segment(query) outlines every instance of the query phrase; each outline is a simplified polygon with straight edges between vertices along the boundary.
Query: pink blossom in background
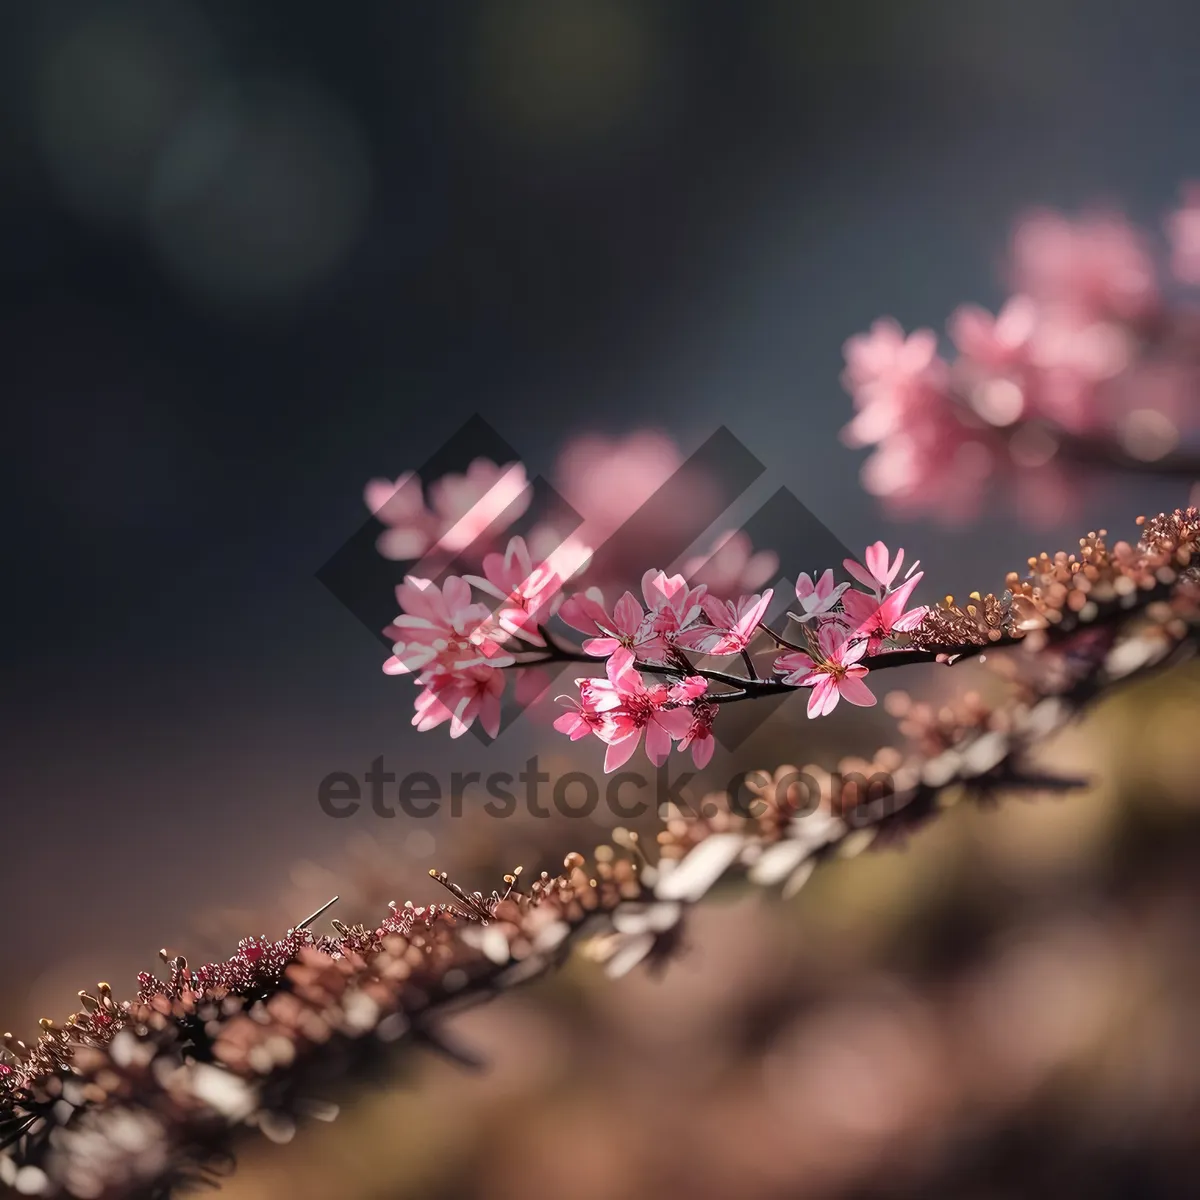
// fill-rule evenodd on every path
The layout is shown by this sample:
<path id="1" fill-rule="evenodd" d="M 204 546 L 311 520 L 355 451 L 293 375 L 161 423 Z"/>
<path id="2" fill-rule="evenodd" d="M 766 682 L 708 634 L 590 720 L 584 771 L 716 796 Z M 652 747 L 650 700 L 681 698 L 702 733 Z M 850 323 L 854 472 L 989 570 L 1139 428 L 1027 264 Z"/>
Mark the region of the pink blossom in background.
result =
<path id="1" fill-rule="evenodd" d="M 696 584 L 705 586 L 710 594 L 726 600 L 744 592 L 756 591 L 776 576 L 779 566 L 779 555 L 769 550 L 754 552 L 750 537 L 743 531 L 727 531 L 717 537 L 706 554 L 702 554 L 686 559 L 681 568 L 683 575 Z"/>
<path id="2" fill-rule="evenodd" d="M 1155 264 L 1147 238 L 1123 217 L 1115 214 L 1091 214 L 1074 220 L 1049 211 L 1032 213 L 1019 222 L 1013 236 L 1011 256 L 1013 285 L 1041 303 L 1065 307 L 1095 318 L 1114 318 L 1120 321 L 1136 323 L 1152 318 L 1159 311 L 1160 301 Z"/>
<path id="3" fill-rule="evenodd" d="M 1150 463 L 1170 453 L 1195 428 L 1200 410 L 1200 313 L 1181 304 L 1167 305 L 1150 239 L 1123 217 L 1105 213 L 1071 217 L 1039 211 L 1018 222 L 1011 242 L 1009 276 L 1015 291 L 995 316 L 975 305 L 961 305 L 952 315 L 947 329 L 958 355 L 947 363 L 937 357 L 936 337 L 926 329 L 908 335 L 888 318 L 846 343 L 843 380 L 856 412 L 842 432 L 847 445 L 873 448 L 862 468 L 862 484 L 898 517 L 932 517 L 946 524 L 962 524 L 979 515 L 991 482 L 998 479 L 1023 515 L 1041 525 L 1053 523 L 1079 502 L 1080 472 L 1051 462 L 1070 445 L 1075 460 L 1108 442 L 1119 455 Z M 1172 269 L 1180 281 L 1200 284 L 1200 185 L 1185 187 L 1182 206 L 1167 219 Z M 1104 470 L 1112 459 L 1100 450 L 1095 464 Z"/>
<path id="4" fill-rule="evenodd" d="M 483 535 L 508 526 L 527 510 L 533 496 L 523 465 L 515 462 L 501 466 L 481 457 L 473 461 L 463 474 L 451 473 L 431 483 L 428 488 L 428 507 L 423 500 L 420 479 L 410 471 L 392 483 L 378 479 L 369 482 L 365 491 L 366 505 L 387 527 L 378 540 L 379 552 L 386 558 L 403 562 L 436 550 L 453 555 L 476 543 Z"/>
<path id="5" fill-rule="evenodd" d="M 905 386 L 922 375 L 936 359 L 937 337 L 931 330 L 925 329 L 906 335 L 899 323 L 890 318 L 879 318 L 868 333 L 851 337 L 845 344 L 844 350 L 846 363 L 844 377 L 847 388 L 857 394 L 867 389 L 878 388 L 885 390 Z"/>
<path id="6" fill-rule="evenodd" d="M 1171 247 L 1171 269 L 1176 279 L 1188 285 L 1200 285 L 1200 184 L 1192 183 L 1183 187 L 1183 204 L 1167 218 L 1166 227 Z"/>
<path id="7" fill-rule="evenodd" d="M 583 519 L 584 526 L 576 533 L 586 541 L 590 536 L 596 542 L 617 528 L 643 504 L 682 464 L 683 458 L 674 442 L 663 434 L 643 430 L 618 440 L 596 435 L 582 436 L 569 443 L 559 456 L 555 470 L 555 483 L 558 490 Z"/>
<path id="8" fill-rule="evenodd" d="M 373 479 L 365 486 L 364 499 L 368 508 L 387 528 L 377 539 L 377 548 L 383 557 L 398 561 L 416 560 L 425 552 L 433 540 L 435 519 L 425 506 L 423 490 L 419 477 L 410 470 L 393 481 Z"/>
<path id="9" fill-rule="evenodd" d="M 954 410 L 948 396 L 911 419 L 906 427 L 879 441 L 874 452 L 863 465 L 861 479 L 864 489 L 886 501 L 890 510 L 901 516 L 933 515 L 946 524 L 966 524 L 978 514 L 985 485 L 997 462 L 984 432 L 971 429 Z"/>
<path id="10" fill-rule="evenodd" d="M 949 324 L 950 337 L 963 356 L 992 371 L 1011 371 L 1025 367 L 1029 361 L 1031 348 L 1038 321 L 1038 308 L 1029 296 L 1019 295 L 1010 298 L 996 316 L 974 304 L 963 304 L 952 314 Z"/>
<path id="11" fill-rule="evenodd" d="M 937 407 L 946 383 L 946 364 L 937 356 L 937 336 L 930 330 L 918 330 L 906 337 L 899 324 L 889 318 L 874 322 L 870 333 L 850 338 L 843 347 L 847 363 L 842 379 L 853 398 L 858 413 L 843 430 L 843 438 L 851 447 L 869 445 L 918 422 L 927 411 Z"/>
<path id="12" fill-rule="evenodd" d="M 581 575 L 588 570 L 593 554 L 593 549 L 575 533 L 562 537 L 552 525 L 541 522 L 530 531 L 527 541 L 531 555 L 564 581 L 568 581 Z"/>
<path id="13" fill-rule="evenodd" d="M 739 654 L 747 650 L 762 621 L 773 595 L 773 590 L 769 589 L 761 595 L 742 596 L 736 602 L 720 600 L 714 597 L 704 597 L 703 611 L 711 624 L 686 630 L 675 637 L 678 645 L 718 656 Z"/>
<path id="14" fill-rule="evenodd" d="M 425 518 L 426 514 L 423 491 L 419 478 L 413 471 L 407 471 L 393 481 L 377 478 L 369 481 L 364 492 L 364 500 L 371 512 L 385 524 L 394 525 Z"/>
<path id="15" fill-rule="evenodd" d="M 515 463 L 499 466 L 485 459 L 475 459 L 463 475 L 449 474 L 429 485 L 429 498 L 434 511 L 445 525 L 438 537 L 440 546 L 457 553 L 471 545 L 500 520 L 509 525 L 527 510 L 533 496 L 523 464 Z"/>
<path id="16" fill-rule="evenodd" d="M 858 662 L 867 651 L 867 638 L 848 635 L 845 629 L 834 621 L 821 624 L 817 634 L 818 658 L 799 650 L 777 657 L 774 669 L 789 686 L 813 688 L 807 707 L 807 715 L 811 718 L 828 715 L 843 697 L 850 703 L 865 707 L 874 705 L 877 699 L 862 680 L 870 671 Z"/>
<path id="17" fill-rule="evenodd" d="M 588 579 L 599 583 L 624 585 L 643 570 L 645 562 L 676 557 L 683 532 L 689 542 L 694 535 L 692 502 L 708 505 L 719 490 L 715 480 L 696 467 L 684 467 L 684 458 L 675 443 L 659 433 L 644 431 L 617 439 L 588 435 L 570 442 L 556 461 L 554 487 L 582 518 L 577 528 L 557 530 L 560 537 L 569 534 L 594 550 Z M 652 520 L 641 510 L 669 479 L 675 503 L 657 506 Z"/>
<path id="18" fill-rule="evenodd" d="M 795 587 L 796 596 L 801 608 L 800 614 L 790 613 L 791 618 L 802 624 L 833 609 L 845 591 L 850 587 L 850 583 L 834 584 L 833 569 L 829 568 L 814 582 L 807 573 L 802 573 L 798 576 Z"/>

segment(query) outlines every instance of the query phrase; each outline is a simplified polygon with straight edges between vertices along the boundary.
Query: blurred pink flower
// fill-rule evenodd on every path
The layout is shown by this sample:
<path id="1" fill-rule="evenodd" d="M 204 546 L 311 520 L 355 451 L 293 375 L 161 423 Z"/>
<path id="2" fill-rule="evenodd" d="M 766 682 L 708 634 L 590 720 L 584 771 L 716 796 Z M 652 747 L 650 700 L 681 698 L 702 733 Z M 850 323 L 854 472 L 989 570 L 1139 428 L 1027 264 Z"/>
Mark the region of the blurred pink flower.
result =
<path id="1" fill-rule="evenodd" d="M 865 490 L 885 500 L 890 510 L 903 517 L 930 515 L 947 524 L 964 524 L 977 514 L 982 498 L 984 485 L 995 466 L 994 452 L 981 435 L 972 432 L 948 408 L 881 442 L 863 465 L 861 478 Z"/>
<path id="2" fill-rule="evenodd" d="M 555 468 L 555 483 L 563 496 L 585 521 L 577 535 L 594 544 L 618 527 L 655 493 L 657 489 L 682 465 L 683 459 L 677 447 L 667 436 L 650 431 L 640 431 L 618 440 L 590 434 L 576 439 L 562 451 Z"/>
<path id="3" fill-rule="evenodd" d="M 425 552 L 433 539 L 435 519 L 425 506 L 423 490 L 419 477 L 410 470 L 393 481 L 373 479 L 365 486 L 364 499 L 369 509 L 388 528 L 377 538 L 377 548 L 383 557 L 398 561 L 416 560 Z"/>
<path id="4" fill-rule="evenodd" d="M 881 385 L 888 387 L 916 378 L 932 364 L 936 357 L 937 339 L 932 330 L 920 329 L 907 336 L 898 322 L 891 318 L 881 318 L 875 321 L 868 333 L 853 336 L 844 344 L 845 368 L 843 379 L 848 389 L 856 393 L 862 389 Z"/>
<path id="5" fill-rule="evenodd" d="M 489 460 L 480 458 L 472 461 L 465 474 L 449 474 L 429 485 L 431 506 L 444 525 L 438 535 L 439 545 L 452 552 L 458 552 L 471 545 L 500 520 L 506 528 L 527 510 L 533 496 L 523 464 L 517 463 L 498 466 Z"/>
<path id="6" fill-rule="evenodd" d="M 949 324 L 950 335 L 960 353 L 975 363 L 992 371 L 1006 371 L 1026 365 L 1038 318 L 1037 306 L 1028 296 L 1018 295 L 1009 299 L 996 317 L 974 304 L 963 304 L 952 314 Z"/>
<path id="7" fill-rule="evenodd" d="M 408 471 L 393 483 L 378 478 L 369 482 L 364 493 L 367 506 L 387 527 L 376 542 L 382 556 L 399 562 L 418 558 L 434 548 L 453 555 L 475 544 L 485 533 L 503 530 L 527 510 L 533 493 L 520 462 L 501 466 L 481 457 L 473 461 L 464 474 L 449 474 L 429 484 L 429 507 L 423 500 L 420 478 Z"/>
<path id="8" fill-rule="evenodd" d="M 875 443 L 906 426 L 922 410 L 938 404 L 947 383 L 946 365 L 937 355 L 937 338 L 931 330 L 918 330 L 907 337 L 897 322 L 886 318 L 875 322 L 869 333 L 849 338 L 844 347 L 846 366 L 842 378 L 858 412 L 842 432 L 843 440 L 856 447 Z"/>
<path id="9" fill-rule="evenodd" d="M 1166 226 L 1172 252 L 1171 263 L 1172 272 L 1179 281 L 1192 286 L 1200 285 L 1200 184 L 1190 183 L 1183 188 L 1183 204 L 1168 217 Z"/>
<path id="10" fill-rule="evenodd" d="M 1110 318 L 1137 323 L 1154 317 L 1160 306 L 1155 267 L 1146 238 L 1123 217 L 1112 214 L 1093 214 L 1073 220 L 1054 212 L 1035 212 L 1019 222 L 1012 240 L 1012 266 L 1015 287 L 1041 303 L 1061 305 L 1094 318 Z"/>
<path id="11" fill-rule="evenodd" d="M 784 677 L 783 682 L 791 686 L 812 688 L 806 714 L 811 718 L 830 714 L 843 696 L 850 703 L 865 707 L 874 705 L 877 701 L 862 679 L 868 674 L 868 668 L 858 663 L 867 650 L 867 638 L 849 636 L 841 625 L 835 622 L 821 624 L 817 634 L 818 659 L 802 651 L 789 652 L 776 658 L 774 671 Z"/>
<path id="12" fill-rule="evenodd" d="M 754 552 L 750 538 L 744 531 L 727 531 L 716 538 L 707 553 L 687 559 L 682 566 L 682 574 L 694 583 L 706 586 L 709 593 L 724 600 L 743 592 L 756 591 L 775 576 L 779 566 L 778 554 L 769 550 Z"/>

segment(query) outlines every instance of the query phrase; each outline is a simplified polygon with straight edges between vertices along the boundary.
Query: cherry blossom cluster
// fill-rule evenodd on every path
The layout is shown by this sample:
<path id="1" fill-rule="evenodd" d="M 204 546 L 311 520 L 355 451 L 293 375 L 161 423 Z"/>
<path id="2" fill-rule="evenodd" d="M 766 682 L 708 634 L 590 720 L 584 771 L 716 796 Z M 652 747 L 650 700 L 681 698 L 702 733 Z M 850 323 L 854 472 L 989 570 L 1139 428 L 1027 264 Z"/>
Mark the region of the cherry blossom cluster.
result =
<path id="1" fill-rule="evenodd" d="M 677 444 L 661 433 L 643 429 L 617 440 L 591 435 L 574 438 L 561 451 L 553 471 L 553 488 L 569 508 L 567 513 L 539 512 L 524 536 L 532 556 L 549 560 L 564 579 L 588 571 L 590 581 L 633 577 L 647 560 L 673 555 L 691 520 L 686 503 L 667 507 L 635 539 L 613 536 L 669 478 L 696 499 L 712 493 L 714 481 L 695 465 L 687 466 Z M 415 575 L 439 574 L 451 560 L 478 566 L 485 554 L 499 549 L 514 524 L 529 513 L 535 491 L 523 464 L 476 457 L 463 470 L 425 481 L 411 469 L 395 479 L 373 478 L 363 491 L 366 506 L 383 527 L 375 543 L 384 559 L 416 564 Z M 772 550 L 756 549 L 744 531 L 727 529 L 720 531 L 706 548 L 683 563 L 684 574 L 722 599 L 757 590 L 777 574 L 780 559 Z"/>
<path id="2" fill-rule="evenodd" d="M 1014 291 L 995 316 L 976 305 L 960 306 L 947 327 L 955 354 L 944 359 L 934 330 L 919 329 L 907 335 L 895 320 L 883 319 L 846 343 L 844 381 L 857 413 L 842 432 L 852 447 L 874 447 L 862 470 L 863 484 L 899 515 L 929 515 L 944 521 L 967 521 L 979 513 L 988 480 L 1003 483 L 1028 518 L 1050 523 L 1063 515 L 1079 492 L 1076 467 L 1082 463 L 1134 470 L 1168 471 L 1192 479 L 1200 477 L 1200 453 L 1187 453 L 1183 440 L 1200 425 L 1200 311 L 1172 297 L 1171 290 L 1200 283 L 1200 190 L 1190 188 L 1182 207 L 1167 220 L 1169 272 L 1161 271 L 1151 239 L 1121 216 L 1105 212 L 1072 219 L 1049 211 L 1028 215 L 1016 228 L 1011 247 L 1009 279 Z"/>
<path id="3" fill-rule="evenodd" d="M 548 645 L 542 630 L 561 604 L 563 579 L 546 561 L 534 566 L 524 539 L 514 536 L 504 554 L 491 553 L 484 556 L 481 576 L 448 576 L 442 584 L 410 575 L 395 590 L 402 612 L 383 632 L 393 639 L 393 654 L 382 667 L 389 675 L 413 675 L 420 689 L 413 724 L 423 732 L 449 721 L 451 737 L 459 737 L 478 719 L 482 728 L 493 738 L 499 731 L 505 681 L 501 669 L 516 666 L 522 648 L 544 649 Z M 489 597 L 490 603 L 473 599 L 473 589 Z M 535 678 L 533 696 L 521 695 L 522 700 L 534 699 L 541 689 Z"/>
<path id="4" fill-rule="evenodd" d="M 922 574 L 913 563 L 902 582 L 903 549 L 892 555 L 881 541 L 867 548 L 862 564 L 848 558 L 843 564 L 852 581 L 835 583 L 832 567 L 815 579 L 803 572 L 794 585 L 798 610 L 788 614 L 801 631 L 802 646 L 763 624 L 775 589 L 723 599 L 683 576 L 649 569 L 641 580 L 641 598 L 626 590 L 610 608 L 598 587 L 563 595 L 566 580 L 549 560 L 534 564 L 524 539 L 513 537 L 505 552 L 485 555 L 481 575 L 449 576 L 441 584 L 409 575 L 396 591 L 402 612 L 385 631 L 394 640 L 393 655 L 383 664 L 386 674 L 412 675 L 420 689 L 412 723 L 422 732 L 448 722 L 452 738 L 460 736 L 477 720 L 489 737 L 498 734 L 507 667 L 525 671 L 538 662 L 604 660 L 606 676 L 577 678 L 578 697 L 553 725 L 575 741 L 592 734 L 606 744 L 605 771 L 617 770 L 642 743 L 651 762 L 661 766 L 675 745 L 703 768 L 714 754 L 713 722 L 722 703 L 748 697 L 767 683 L 758 677 L 753 658 L 755 643 L 767 639 L 780 650 L 772 665 L 784 688 L 811 688 L 808 717 L 828 715 L 842 698 L 858 706 L 874 705 L 875 697 L 863 680 L 870 670 L 863 658 L 879 654 L 919 626 L 927 609 L 908 605 Z M 563 646 L 545 627 L 554 615 L 585 636 L 579 648 Z M 741 658 L 747 673 L 739 677 L 701 665 L 708 659 Z M 537 676 L 518 700 L 535 699 L 545 685 Z"/>

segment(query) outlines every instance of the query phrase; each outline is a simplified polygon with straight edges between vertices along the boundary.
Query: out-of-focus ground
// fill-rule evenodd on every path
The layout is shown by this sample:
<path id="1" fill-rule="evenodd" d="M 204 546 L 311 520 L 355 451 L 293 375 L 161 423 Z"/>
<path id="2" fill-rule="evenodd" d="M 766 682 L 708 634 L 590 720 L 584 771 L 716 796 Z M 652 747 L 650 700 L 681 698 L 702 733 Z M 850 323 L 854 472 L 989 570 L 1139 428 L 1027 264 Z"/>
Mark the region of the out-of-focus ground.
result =
<path id="1" fill-rule="evenodd" d="M 1200 673 L 1190 668 L 1114 699 L 1047 748 L 1045 760 L 1061 770 L 1096 774 L 1096 786 L 1063 799 L 1011 800 L 992 812 L 958 804 L 901 849 L 826 865 L 792 902 L 736 889 L 718 895 L 695 913 L 685 954 L 657 979 L 639 971 L 615 983 L 578 956 L 557 976 L 449 1021 L 446 1034 L 488 1063 L 479 1074 L 419 1051 L 393 1085 L 351 1098 L 334 1124 L 303 1127 L 292 1145 L 251 1144 L 221 1195 L 244 1200 L 272 1197 L 655 1197 L 949 1195 L 967 1197 L 1192 1196 L 1200 1155 L 1200 757 Z M 560 852 L 562 834 L 547 821 L 505 831 L 512 843 L 462 838 L 456 872 L 470 886 L 483 885 L 542 838 Z M 380 848 L 361 843 L 344 909 L 352 917 L 403 891 Z M 289 905 L 305 904 L 327 884 L 310 866 Z"/>

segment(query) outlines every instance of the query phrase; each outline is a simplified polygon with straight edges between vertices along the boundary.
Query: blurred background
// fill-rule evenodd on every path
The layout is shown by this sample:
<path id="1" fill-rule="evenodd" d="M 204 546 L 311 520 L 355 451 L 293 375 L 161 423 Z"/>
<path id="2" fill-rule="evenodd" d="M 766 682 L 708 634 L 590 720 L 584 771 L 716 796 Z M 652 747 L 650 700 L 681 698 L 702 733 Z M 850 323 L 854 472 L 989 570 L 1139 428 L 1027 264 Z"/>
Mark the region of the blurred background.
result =
<path id="1" fill-rule="evenodd" d="M 850 407 L 838 383 L 842 342 L 882 313 L 938 328 L 960 300 L 999 303 L 996 268 L 1017 212 L 1108 199 L 1153 226 L 1197 169 L 1199 10 L 1186 0 L 707 5 L 581 0 L 443 5 L 262 5 L 174 0 L 47 3 L 0 12 L 0 329 L 10 505 L 0 892 L 9 915 L 0 960 L 2 1023 L 20 1034 L 101 977 L 126 996 L 161 944 L 197 957 L 226 953 L 242 933 L 278 933 L 337 891 L 350 921 L 394 898 L 435 899 L 429 866 L 452 868 L 473 888 L 603 837 L 602 825 L 327 817 L 315 801 L 321 777 L 384 757 L 394 770 L 517 769 L 540 746 L 570 762 L 533 713 L 495 748 L 412 733 L 409 685 L 380 674 L 381 644 L 316 577 L 364 523 L 363 483 L 417 466 L 478 413 L 546 477 L 575 438 L 652 429 L 688 453 L 723 423 L 767 466 L 749 507 L 785 485 L 847 546 L 900 541 L 925 560 L 928 596 L 997 585 L 1032 553 L 1182 502 L 1178 485 L 1148 477 L 1107 487 L 1058 526 L 1033 533 L 1000 508 L 969 529 L 890 524 L 858 484 L 859 455 L 836 440 Z M 907 853 L 842 864 L 787 906 L 735 899 L 702 915 L 694 953 L 657 983 L 640 976 L 606 987 L 588 965 L 463 1021 L 463 1036 L 495 1063 L 482 1079 L 433 1061 L 292 1148 L 249 1156 L 229 1195 L 641 1195 L 867 1195 L 937 1182 L 959 1195 L 1179 1195 L 1200 1126 L 1196 1036 L 1197 679 L 1185 676 L 1109 706 L 1059 749 L 1105 779 L 1092 794 L 989 814 L 951 814 Z M 743 767 L 821 760 L 893 738 L 885 715 L 839 712 L 817 738 L 783 713 L 728 761 Z"/>

